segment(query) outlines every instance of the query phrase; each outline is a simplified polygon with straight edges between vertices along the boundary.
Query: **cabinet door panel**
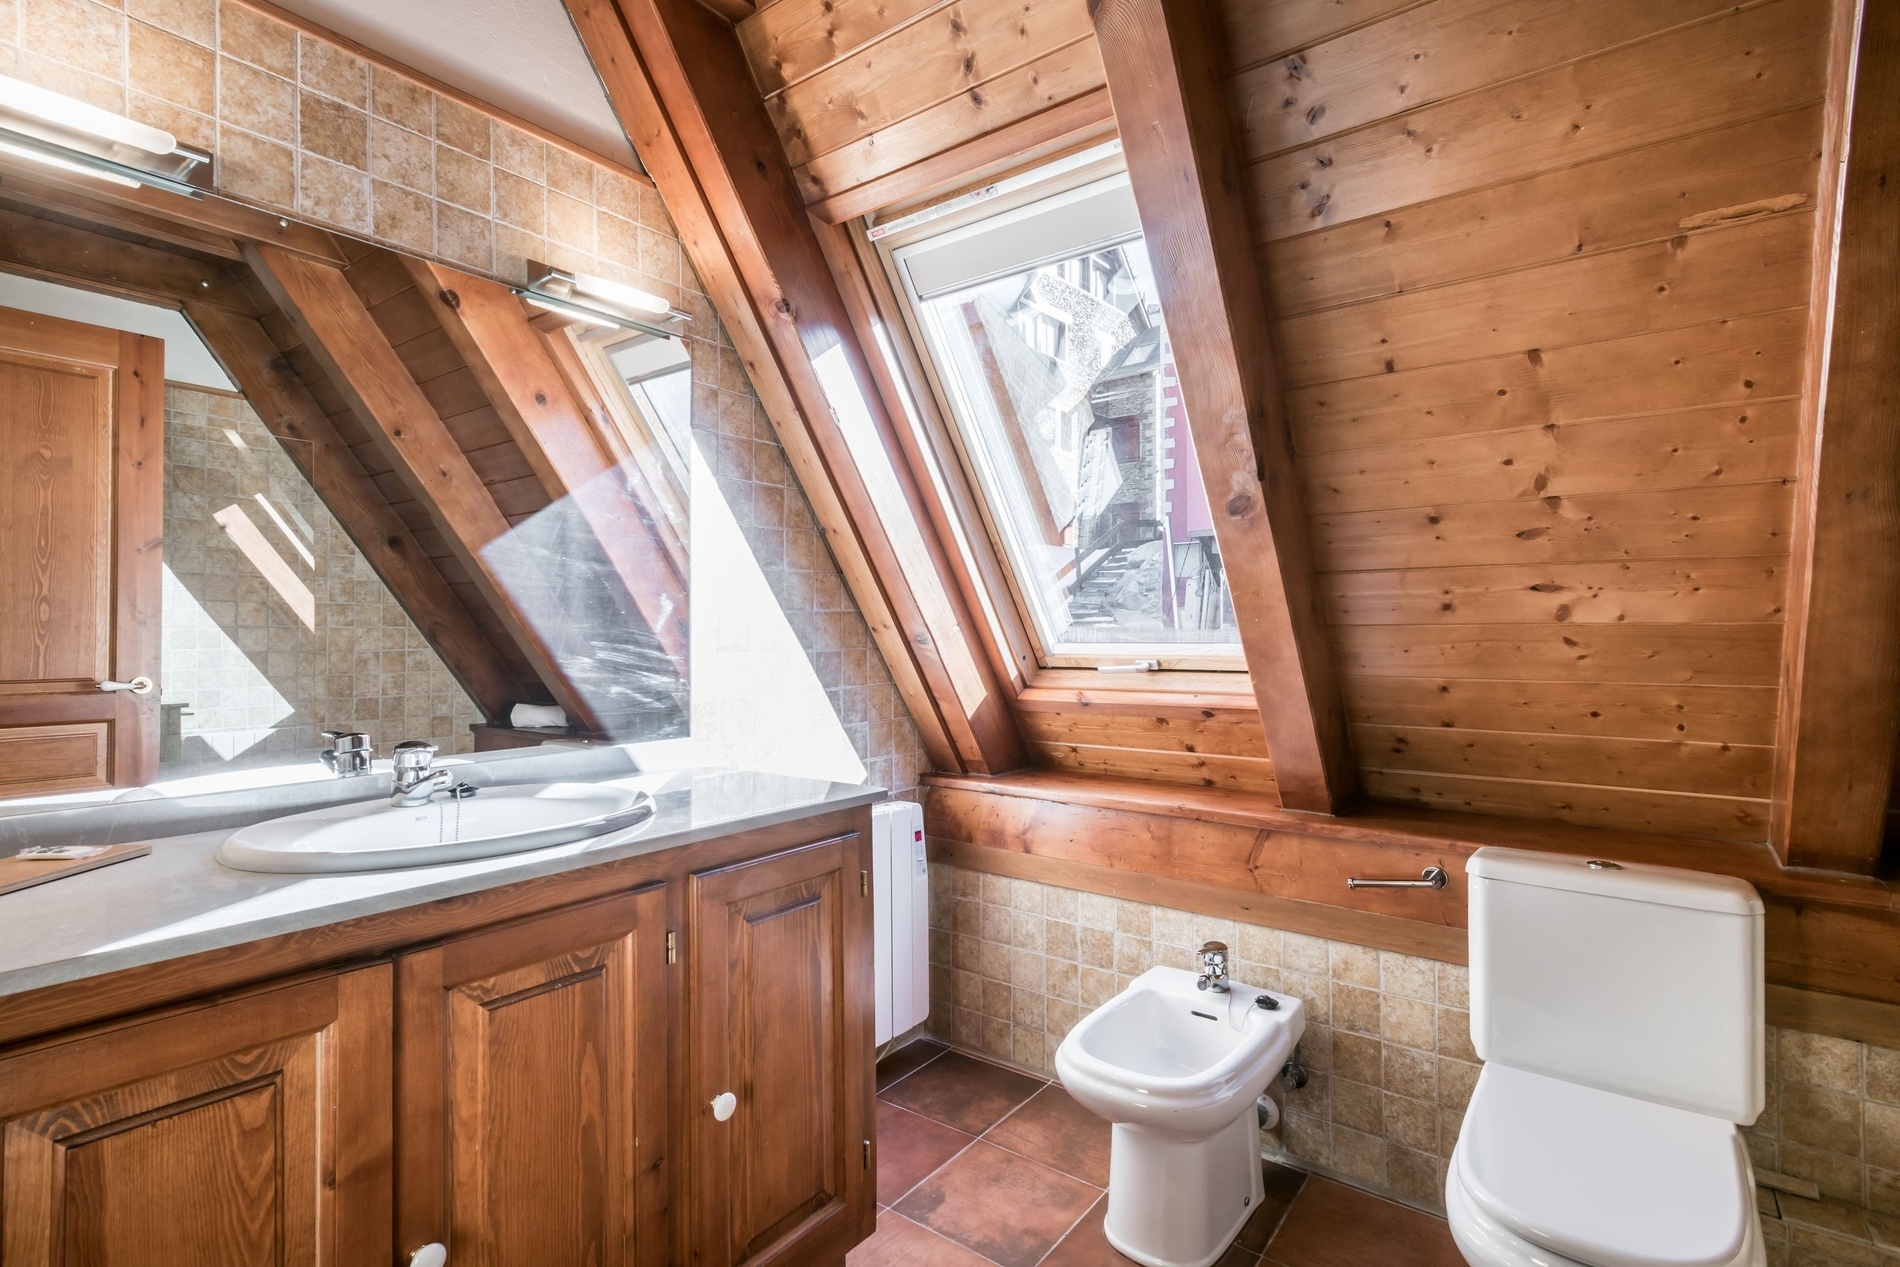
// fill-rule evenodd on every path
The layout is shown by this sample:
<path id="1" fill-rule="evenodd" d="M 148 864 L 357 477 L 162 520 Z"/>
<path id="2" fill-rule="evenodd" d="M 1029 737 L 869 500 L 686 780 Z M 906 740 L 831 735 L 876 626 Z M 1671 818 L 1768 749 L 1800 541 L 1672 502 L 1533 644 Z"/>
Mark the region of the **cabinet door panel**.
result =
<path id="1" fill-rule="evenodd" d="M 651 1199 L 655 1184 L 663 1187 L 666 1121 L 664 892 L 656 886 L 465 937 L 399 960 L 399 1248 L 404 1254 L 433 1240 L 449 1245 L 452 1261 L 496 1267 L 565 1263 L 606 1267 L 665 1261 L 664 1201 Z"/>
<path id="2" fill-rule="evenodd" d="M 0 1262 L 9 1267 L 260 1264 L 385 1263 L 389 1253 L 389 967 L 380 965 L 0 1057 L 0 1136 L 5 1137 L 0 1199 Z"/>
<path id="3" fill-rule="evenodd" d="M 859 892 L 860 838 L 855 836 L 692 877 L 690 954 L 695 955 L 692 1034 L 694 1082 L 694 1233 L 703 1264 L 722 1267 L 793 1253 L 835 1258 L 851 1241 L 868 1199 L 863 1141 L 868 1118 L 869 1056 L 869 955 L 868 899 Z M 710 1108 L 713 1098 L 728 1091 L 738 1100 L 731 1118 L 720 1123 Z"/>

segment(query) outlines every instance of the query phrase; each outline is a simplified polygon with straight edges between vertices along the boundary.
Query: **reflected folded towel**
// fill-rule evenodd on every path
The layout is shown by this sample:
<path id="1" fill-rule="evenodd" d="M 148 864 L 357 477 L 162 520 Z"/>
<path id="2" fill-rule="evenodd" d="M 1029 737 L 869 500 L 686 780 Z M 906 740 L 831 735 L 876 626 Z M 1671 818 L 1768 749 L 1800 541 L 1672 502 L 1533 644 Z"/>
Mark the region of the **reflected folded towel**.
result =
<path id="1" fill-rule="evenodd" d="M 550 705 L 515 704 L 510 713 L 510 724 L 516 728 L 566 728 L 568 720 L 562 708 Z"/>

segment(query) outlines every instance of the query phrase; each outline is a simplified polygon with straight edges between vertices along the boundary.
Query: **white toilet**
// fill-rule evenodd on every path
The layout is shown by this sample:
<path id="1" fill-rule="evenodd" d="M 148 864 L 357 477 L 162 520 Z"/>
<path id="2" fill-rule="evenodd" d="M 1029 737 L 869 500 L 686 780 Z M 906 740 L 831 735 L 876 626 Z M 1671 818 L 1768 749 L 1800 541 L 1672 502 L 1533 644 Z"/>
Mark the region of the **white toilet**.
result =
<path id="1" fill-rule="evenodd" d="M 1117 1251 L 1149 1267 L 1207 1267 L 1218 1259 L 1264 1197 L 1255 1102 L 1290 1057 L 1304 1029 L 1304 1010 L 1298 1000 L 1226 981 L 1224 946 L 1212 942 L 1202 950 L 1210 971 L 1201 975 L 1159 966 L 1137 977 L 1127 989 L 1081 1020 L 1058 1048 L 1055 1067 L 1063 1085 L 1075 1099 L 1113 1124 L 1105 1236 Z"/>
<path id="2" fill-rule="evenodd" d="M 1740 880 L 1681 870 L 1484 847 L 1469 858 L 1472 1037 L 1484 1065 L 1448 1169 L 1446 1198 L 1451 1231 L 1473 1267 L 1754 1267 L 1765 1262 L 1749 1157 L 1736 1125 L 1753 1123 L 1764 1103 L 1763 905 L 1751 886 Z"/>

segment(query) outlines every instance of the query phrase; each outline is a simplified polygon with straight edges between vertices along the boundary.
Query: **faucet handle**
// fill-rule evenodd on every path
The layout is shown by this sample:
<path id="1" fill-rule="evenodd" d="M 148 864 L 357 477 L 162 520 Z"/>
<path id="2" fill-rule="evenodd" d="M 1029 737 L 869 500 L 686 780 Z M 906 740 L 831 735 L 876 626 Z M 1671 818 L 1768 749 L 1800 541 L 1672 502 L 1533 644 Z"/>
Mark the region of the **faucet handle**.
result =
<path id="1" fill-rule="evenodd" d="M 409 740 L 398 743 L 393 750 L 393 761 L 397 771 L 426 771 L 432 763 L 438 749 L 433 743 L 420 740 Z"/>
<path id="2" fill-rule="evenodd" d="M 1226 957 L 1229 947 L 1223 942 L 1210 940 L 1203 944 L 1198 953 L 1202 955 L 1217 954 Z"/>

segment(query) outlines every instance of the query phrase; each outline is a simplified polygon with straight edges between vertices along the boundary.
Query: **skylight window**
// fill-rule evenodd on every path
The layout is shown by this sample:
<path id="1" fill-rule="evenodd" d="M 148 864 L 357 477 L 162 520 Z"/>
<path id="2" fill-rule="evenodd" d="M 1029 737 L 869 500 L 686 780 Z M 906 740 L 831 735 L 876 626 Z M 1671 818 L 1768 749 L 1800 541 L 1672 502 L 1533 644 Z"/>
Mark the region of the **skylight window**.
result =
<path id="1" fill-rule="evenodd" d="M 890 254 L 968 465 L 1046 666 L 1098 665 L 1142 659 L 1177 668 L 1240 668 L 1233 610 L 1174 370 L 1174 359 L 1126 177 L 1117 175 L 925 236 L 905 235 Z"/>

